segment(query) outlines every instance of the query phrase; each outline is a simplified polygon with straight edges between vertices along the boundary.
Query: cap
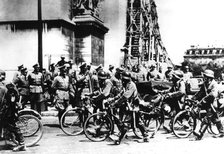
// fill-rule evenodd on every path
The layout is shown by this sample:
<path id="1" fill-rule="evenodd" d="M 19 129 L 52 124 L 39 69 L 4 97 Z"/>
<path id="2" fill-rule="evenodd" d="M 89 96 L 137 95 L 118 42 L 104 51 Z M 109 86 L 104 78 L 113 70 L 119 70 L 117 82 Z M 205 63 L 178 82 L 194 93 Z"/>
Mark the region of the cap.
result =
<path id="1" fill-rule="evenodd" d="M 114 66 L 113 65 L 109 65 L 109 69 L 114 69 Z"/>
<path id="2" fill-rule="evenodd" d="M 26 72 L 27 70 L 27 68 L 22 68 L 21 71 Z"/>
<path id="3" fill-rule="evenodd" d="M 18 70 L 20 70 L 24 67 L 23 64 L 19 66 L 18 65 Z"/>
<path id="4" fill-rule="evenodd" d="M 155 64 L 150 64 L 152 65 L 149 67 L 154 68 L 157 66 Z"/>
<path id="5" fill-rule="evenodd" d="M 63 55 L 61 55 L 61 58 L 64 59 L 66 57 Z"/>
<path id="6" fill-rule="evenodd" d="M 87 64 L 85 63 L 83 63 L 79 68 L 81 69 L 86 68 Z"/>
<path id="7" fill-rule="evenodd" d="M 101 64 L 97 66 L 96 71 L 98 71 L 103 68 L 102 64 Z"/>
<path id="8" fill-rule="evenodd" d="M 0 69 L 0 75 L 4 75 L 5 73 L 5 71 Z"/>
<path id="9" fill-rule="evenodd" d="M 120 73 L 121 73 L 125 70 L 124 69 L 120 67 L 121 68 L 116 68 L 116 71 Z"/>
<path id="10" fill-rule="evenodd" d="M 33 65 L 33 68 L 40 67 L 38 63 L 37 63 Z"/>

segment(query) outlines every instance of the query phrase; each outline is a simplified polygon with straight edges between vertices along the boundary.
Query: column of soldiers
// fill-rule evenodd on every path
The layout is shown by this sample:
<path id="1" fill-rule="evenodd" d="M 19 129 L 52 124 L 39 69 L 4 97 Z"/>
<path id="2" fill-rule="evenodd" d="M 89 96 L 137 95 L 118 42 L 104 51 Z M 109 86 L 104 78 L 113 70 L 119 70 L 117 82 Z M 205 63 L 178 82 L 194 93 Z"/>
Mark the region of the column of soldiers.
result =
<path id="1" fill-rule="evenodd" d="M 108 71 L 105 71 L 102 65 L 97 66 L 97 68 L 93 70 L 92 66 L 85 63 L 79 66 L 80 72 L 75 71 L 71 72 L 71 63 L 65 61 L 63 55 L 60 60 L 56 65 L 52 64 L 51 65 L 48 73 L 45 69 L 41 70 L 38 64 L 33 65 L 33 71 L 28 74 L 27 69 L 22 65 L 18 67 L 18 72 L 16 72 L 13 78 L 13 82 L 17 87 L 24 107 L 29 100 L 30 102 L 31 108 L 36 110 L 41 114 L 41 102 L 46 101 L 42 95 L 47 92 L 48 96 L 47 101 L 53 101 L 58 113 L 59 123 L 62 115 L 65 112 L 70 103 L 72 107 L 80 106 L 82 105 L 81 96 L 85 93 L 90 93 L 93 98 L 93 102 L 97 105 L 94 109 L 94 113 L 98 110 L 102 110 L 102 101 L 109 97 L 114 97 L 115 101 L 114 106 L 120 110 L 119 115 L 121 119 L 126 107 L 123 102 L 128 101 L 138 104 L 138 91 L 134 82 L 157 80 L 173 82 L 173 86 L 168 94 L 172 104 L 167 104 L 170 106 L 169 113 L 173 116 L 181 109 L 178 103 L 183 101 L 183 96 L 186 95 L 186 89 L 185 84 L 192 75 L 189 71 L 189 67 L 185 66 L 183 71 L 179 69 L 173 69 L 174 66 L 168 65 L 167 70 L 164 75 L 156 69 L 156 65 L 151 65 L 147 71 L 146 66 L 137 65 L 134 67 L 121 67 L 114 69 L 114 66 L 110 65 Z M 141 131 L 144 138 L 144 142 L 148 141 L 148 136 L 144 127 L 140 119 L 137 118 L 137 124 Z M 118 140 L 115 141 L 115 144 L 119 144 L 127 131 L 126 127 L 121 124 L 123 123 L 118 123 L 121 133 Z M 203 137 L 203 131 L 199 135 L 195 133 L 198 138 Z M 171 130 L 169 126 L 164 127 L 169 133 Z M 56 73 L 55 66 L 60 71 Z"/>

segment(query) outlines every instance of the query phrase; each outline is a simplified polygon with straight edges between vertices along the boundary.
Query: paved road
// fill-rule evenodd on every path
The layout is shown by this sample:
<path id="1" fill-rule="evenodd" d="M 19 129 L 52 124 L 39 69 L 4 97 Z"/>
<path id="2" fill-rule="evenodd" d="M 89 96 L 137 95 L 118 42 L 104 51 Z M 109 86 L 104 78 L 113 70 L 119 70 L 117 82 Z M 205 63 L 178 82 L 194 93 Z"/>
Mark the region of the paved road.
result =
<path id="1" fill-rule="evenodd" d="M 177 154 L 192 154 L 199 153 L 208 154 L 206 153 L 212 154 L 218 152 L 223 153 L 224 138 L 215 138 L 211 135 L 207 133 L 203 140 L 199 141 L 191 141 L 192 137 L 185 139 L 180 139 L 176 138 L 173 134 L 167 134 L 161 129 L 156 136 L 147 143 L 137 143 L 138 140 L 133 138 L 132 134 L 130 134 L 128 139 L 124 139 L 124 141 L 118 146 L 112 144 L 114 143 L 110 140 L 102 142 L 92 142 L 87 139 L 85 135 L 73 136 L 67 136 L 59 129 L 58 122 L 56 117 L 43 117 L 44 129 L 44 135 L 43 137 L 37 146 L 28 148 L 26 152 L 18 152 L 18 154 L 53 154 L 115 154 L 148 154 Z M 8 153 L 12 153 L 11 150 L 2 150 L 0 152 L 1 154 Z"/>

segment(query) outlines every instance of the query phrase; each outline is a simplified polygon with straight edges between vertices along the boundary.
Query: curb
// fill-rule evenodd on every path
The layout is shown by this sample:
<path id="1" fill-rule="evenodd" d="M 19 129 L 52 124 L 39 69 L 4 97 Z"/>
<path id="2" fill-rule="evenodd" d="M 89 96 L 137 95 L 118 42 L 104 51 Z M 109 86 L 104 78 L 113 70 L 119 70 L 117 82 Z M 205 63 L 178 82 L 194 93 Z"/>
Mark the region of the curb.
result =
<path id="1" fill-rule="evenodd" d="M 58 111 L 54 108 L 56 107 L 48 107 L 48 111 L 43 111 L 41 112 L 41 116 L 44 116 L 42 117 L 47 116 L 57 116 L 58 115 Z"/>

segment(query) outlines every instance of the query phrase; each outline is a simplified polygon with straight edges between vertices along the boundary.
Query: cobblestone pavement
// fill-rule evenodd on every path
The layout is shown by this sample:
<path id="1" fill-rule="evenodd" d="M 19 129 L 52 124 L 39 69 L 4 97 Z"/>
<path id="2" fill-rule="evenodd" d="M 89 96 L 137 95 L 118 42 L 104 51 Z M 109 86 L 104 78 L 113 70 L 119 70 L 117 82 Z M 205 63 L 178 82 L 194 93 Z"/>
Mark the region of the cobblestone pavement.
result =
<path id="1" fill-rule="evenodd" d="M 218 152 L 222 152 L 223 150 L 224 138 L 214 138 L 211 134 L 206 134 L 202 141 L 190 141 L 193 139 L 193 135 L 185 139 L 180 139 L 176 138 L 173 134 L 166 134 L 164 130 L 160 130 L 154 139 L 150 139 L 149 143 L 139 143 L 138 140 L 133 137 L 134 135 L 130 132 L 128 139 L 124 139 L 120 145 L 114 145 L 112 141 L 110 140 L 102 142 L 92 142 L 87 139 L 84 134 L 77 136 L 67 136 L 60 130 L 57 117 L 53 116 L 49 116 L 47 117 L 43 117 L 42 121 L 44 125 L 44 135 L 38 145 L 33 147 L 28 147 L 27 151 L 21 152 L 16 152 L 19 154 L 71 154 L 132 154 L 148 154 L 146 153 L 155 154 L 177 154 L 187 154 L 202 153 L 204 154 Z M 12 151 L 8 149 L 5 149 L 0 151 L 1 154 L 8 153 L 12 153 Z"/>

